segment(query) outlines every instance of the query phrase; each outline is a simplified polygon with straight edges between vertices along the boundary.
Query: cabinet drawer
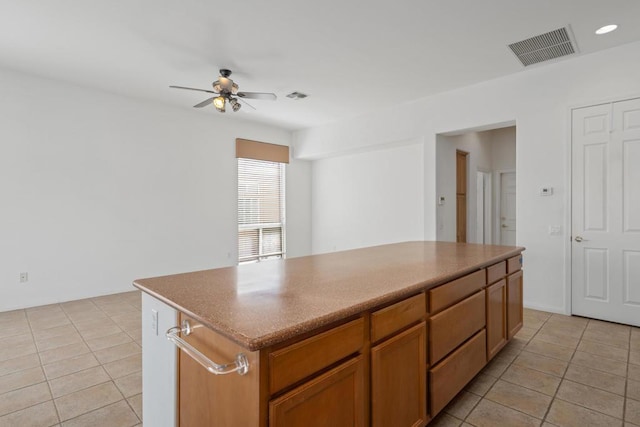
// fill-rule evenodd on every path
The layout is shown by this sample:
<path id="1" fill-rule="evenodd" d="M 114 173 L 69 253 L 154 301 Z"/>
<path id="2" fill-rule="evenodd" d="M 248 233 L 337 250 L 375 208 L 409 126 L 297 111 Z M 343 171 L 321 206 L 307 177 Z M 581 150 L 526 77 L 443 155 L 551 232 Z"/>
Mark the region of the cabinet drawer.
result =
<path id="1" fill-rule="evenodd" d="M 269 354 L 270 380 L 270 393 L 275 393 L 292 384 L 360 350 L 363 344 L 364 336 L 364 323 L 363 318 L 358 319 Z"/>
<path id="2" fill-rule="evenodd" d="M 431 317 L 430 322 L 430 331 L 429 362 L 432 366 L 454 349 L 485 326 L 486 321 L 485 314 L 485 292 L 481 291 L 436 315 Z"/>
<path id="3" fill-rule="evenodd" d="M 506 268 L 507 264 L 506 260 L 501 262 L 490 266 L 486 268 L 487 278 L 487 284 L 491 284 L 503 279 L 506 274 Z"/>
<path id="4" fill-rule="evenodd" d="M 484 287 L 486 283 L 485 270 L 480 270 L 430 290 L 429 293 L 429 312 L 433 314 L 440 311 L 474 293 Z"/>
<path id="5" fill-rule="evenodd" d="M 512 257 L 507 260 L 507 274 L 511 274 L 519 270 L 521 270 L 522 266 L 522 256 L 520 253 L 518 256 Z"/>
<path id="6" fill-rule="evenodd" d="M 425 294 L 422 293 L 413 297 L 404 300 L 375 312 L 371 316 L 371 341 L 375 342 L 390 335 L 395 332 L 418 321 L 422 320 L 426 313 L 426 307 Z"/>
<path id="7" fill-rule="evenodd" d="M 308 426 L 310 425 L 323 426 L 331 425 L 360 427 L 365 425 L 365 411 L 364 370 L 362 356 L 357 357 L 302 385 L 269 403 L 269 427 Z"/>
<path id="8" fill-rule="evenodd" d="M 486 364 L 486 333 L 484 329 L 467 342 L 439 364 L 430 370 L 429 376 L 430 388 L 430 398 L 431 410 L 430 415 L 433 417 L 445 407 L 449 402 Z"/>

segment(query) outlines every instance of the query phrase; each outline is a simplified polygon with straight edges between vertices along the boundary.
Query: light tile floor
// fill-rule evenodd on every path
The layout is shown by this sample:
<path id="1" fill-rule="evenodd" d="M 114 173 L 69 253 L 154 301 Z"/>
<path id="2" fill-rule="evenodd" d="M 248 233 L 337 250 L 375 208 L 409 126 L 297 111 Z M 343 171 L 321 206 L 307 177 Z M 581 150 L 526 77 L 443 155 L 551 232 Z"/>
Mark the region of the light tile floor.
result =
<path id="1" fill-rule="evenodd" d="M 95 426 L 131 427 L 141 425 L 142 414 L 141 407 L 141 297 L 139 291 L 125 293 L 0 313 L 0 427 Z"/>
<path id="2" fill-rule="evenodd" d="M 99 426 L 112 427 L 141 425 L 141 375 L 140 292 L 127 293 L 0 313 L 0 426 L 36 427 L 41 426 Z M 477 376 L 429 426 L 608 426 L 640 426 L 640 329 L 622 325 L 525 309 L 524 326 L 513 341 Z"/>

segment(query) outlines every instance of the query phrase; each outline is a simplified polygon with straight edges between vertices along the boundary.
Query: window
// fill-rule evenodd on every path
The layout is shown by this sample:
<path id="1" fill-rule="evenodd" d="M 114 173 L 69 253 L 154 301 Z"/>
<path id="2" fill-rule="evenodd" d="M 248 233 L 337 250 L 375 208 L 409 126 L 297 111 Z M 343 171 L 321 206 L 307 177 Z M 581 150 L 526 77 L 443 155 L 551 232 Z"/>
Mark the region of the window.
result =
<path id="1" fill-rule="evenodd" d="M 271 160 L 279 160 L 261 152 L 257 154 L 240 150 L 241 141 L 254 144 L 261 144 L 260 148 L 270 148 L 271 144 L 261 143 L 238 139 L 237 143 L 238 171 L 238 263 L 256 262 L 274 258 L 283 258 L 286 252 L 285 235 L 285 163 Z M 282 146 L 273 146 L 286 149 L 286 159 L 288 162 L 288 147 Z M 251 156 L 260 158 L 246 158 Z"/>

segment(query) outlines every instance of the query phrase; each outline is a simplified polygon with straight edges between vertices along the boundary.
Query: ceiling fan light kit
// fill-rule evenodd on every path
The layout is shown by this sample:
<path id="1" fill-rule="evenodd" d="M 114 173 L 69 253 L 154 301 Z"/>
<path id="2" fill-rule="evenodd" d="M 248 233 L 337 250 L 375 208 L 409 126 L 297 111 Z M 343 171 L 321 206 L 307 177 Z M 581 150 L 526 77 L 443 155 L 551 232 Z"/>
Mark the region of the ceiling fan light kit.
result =
<path id="1" fill-rule="evenodd" d="M 196 108 L 201 108 L 212 103 L 218 112 L 224 113 L 226 110 L 226 105 L 228 102 L 235 113 L 243 106 L 238 102 L 244 98 L 250 99 L 269 100 L 276 100 L 277 96 L 272 93 L 246 92 L 239 92 L 239 86 L 228 77 L 232 74 L 231 70 L 225 69 L 220 69 L 220 78 L 212 83 L 213 90 L 208 90 L 179 86 L 169 86 L 172 88 L 190 90 L 204 92 L 218 95 L 218 96 L 210 98 L 194 106 Z M 250 107 L 256 109 L 245 101 L 242 101 Z"/>

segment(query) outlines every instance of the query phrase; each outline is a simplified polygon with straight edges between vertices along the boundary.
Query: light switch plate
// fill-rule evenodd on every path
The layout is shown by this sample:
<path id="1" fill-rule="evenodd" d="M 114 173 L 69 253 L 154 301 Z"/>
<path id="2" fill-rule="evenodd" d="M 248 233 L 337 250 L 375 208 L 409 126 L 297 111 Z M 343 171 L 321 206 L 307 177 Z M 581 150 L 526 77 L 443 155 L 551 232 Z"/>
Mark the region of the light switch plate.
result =
<path id="1" fill-rule="evenodd" d="M 553 195 L 553 187 L 542 187 L 540 191 L 540 195 L 543 196 L 549 196 Z"/>
<path id="2" fill-rule="evenodd" d="M 151 313 L 151 328 L 153 332 L 157 337 L 158 334 L 158 311 L 152 308 Z"/>

